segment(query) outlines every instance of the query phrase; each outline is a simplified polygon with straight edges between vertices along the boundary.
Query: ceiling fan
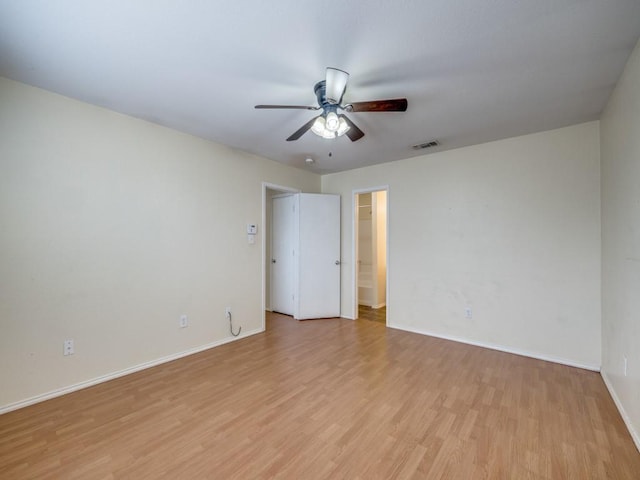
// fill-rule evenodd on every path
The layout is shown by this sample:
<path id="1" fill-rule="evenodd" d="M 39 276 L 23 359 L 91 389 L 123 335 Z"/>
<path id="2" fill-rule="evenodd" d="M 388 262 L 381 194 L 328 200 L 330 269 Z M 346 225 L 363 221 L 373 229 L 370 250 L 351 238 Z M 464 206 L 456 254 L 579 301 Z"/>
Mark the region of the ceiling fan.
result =
<path id="1" fill-rule="evenodd" d="M 285 140 L 290 141 L 297 140 L 310 129 L 317 135 L 327 139 L 339 137 L 346 134 L 352 141 L 356 141 L 363 137 L 364 133 L 347 117 L 343 113 L 338 113 L 338 109 L 348 112 L 405 112 L 408 104 L 406 98 L 370 101 L 341 104 L 349 77 L 347 72 L 329 66 L 326 70 L 326 78 L 315 85 L 314 90 L 319 106 L 279 105 L 256 105 L 255 109 L 288 109 L 323 110 L 320 115 L 313 118 Z"/>

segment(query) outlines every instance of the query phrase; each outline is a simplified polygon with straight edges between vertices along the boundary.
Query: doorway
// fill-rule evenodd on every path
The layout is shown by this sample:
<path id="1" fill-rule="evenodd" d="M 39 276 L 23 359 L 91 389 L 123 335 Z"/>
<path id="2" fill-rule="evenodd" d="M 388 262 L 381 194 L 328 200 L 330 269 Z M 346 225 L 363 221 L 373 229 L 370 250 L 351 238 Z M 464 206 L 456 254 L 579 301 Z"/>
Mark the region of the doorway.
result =
<path id="1" fill-rule="evenodd" d="M 387 324 L 388 282 L 388 186 L 366 190 L 354 191 L 354 234 L 353 239 L 354 261 L 354 308 L 355 318 L 362 318 Z"/>
<path id="2" fill-rule="evenodd" d="M 285 195 L 290 195 L 301 192 L 299 189 L 263 182 L 262 185 L 262 227 L 263 231 L 262 240 L 262 330 L 264 331 L 266 327 L 266 311 L 272 311 L 271 300 L 271 270 L 272 248 L 271 242 L 272 232 L 272 200 L 274 196 Z"/>
<path id="3" fill-rule="evenodd" d="M 295 202 L 295 198 L 293 194 L 272 195 L 271 207 L 270 238 L 271 248 L 269 270 L 269 288 L 270 292 L 269 301 L 269 309 L 273 312 L 281 313 L 290 316 L 294 316 L 294 300 L 295 264 L 292 252 L 295 247 L 295 228 L 293 212 Z"/>
<path id="4" fill-rule="evenodd" d="M 263 222 L 265 234 L 263 238 L 263 312 L 269 310 L 289 315 L 298 320 L 340 317 L 340 195 L 303 193 L 278 188 L 265 184 L 263 188 Z"/>

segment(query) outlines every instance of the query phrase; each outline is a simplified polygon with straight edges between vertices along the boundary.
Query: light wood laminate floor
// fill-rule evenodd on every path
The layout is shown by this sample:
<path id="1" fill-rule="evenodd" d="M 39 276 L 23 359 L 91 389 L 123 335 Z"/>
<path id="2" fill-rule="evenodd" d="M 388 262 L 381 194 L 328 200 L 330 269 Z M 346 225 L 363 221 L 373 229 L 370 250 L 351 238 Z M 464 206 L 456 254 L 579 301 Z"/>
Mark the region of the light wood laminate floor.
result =
<path id="1" fill-rule="evenodd" d="M 375 309 L 368 306 L 359 305 L 358 310 L 358 318 L 360 319 L 379 322 L 386 325 L 386 307 L 383 307 Z"/>
<path id="2" fill-rule="evenodd" d="M 0 416 L 0 479 L 236 479 L 607 479 L 640 479 L 640 457 L 600 377 L 592 372 L 386 328 L 378 322 L 334 319 L 299 322 L 278 314 L 268 314 L 268 332 Z"/>

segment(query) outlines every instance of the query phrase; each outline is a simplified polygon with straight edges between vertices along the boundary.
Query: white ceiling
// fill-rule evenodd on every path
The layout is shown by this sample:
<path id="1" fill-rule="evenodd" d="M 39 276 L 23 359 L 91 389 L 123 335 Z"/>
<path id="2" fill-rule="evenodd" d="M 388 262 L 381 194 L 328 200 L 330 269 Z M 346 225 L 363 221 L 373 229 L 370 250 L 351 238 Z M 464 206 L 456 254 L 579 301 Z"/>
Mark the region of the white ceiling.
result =
<path id="1" fill-rule="evenodd" d="M 441 144 L 434 152 L 597 119 L 640 35 L 640 0 L 312 0 L 238 0 L 234 1 L 178 0 L 0 0 L 0 75 L 257 154 L 280 162 L 322 173 L 333 172 L 420 155 L 431 150 L 415 151 L 410 146 L 437 138 Z M 341 68 L 352 74 L 343 101 L 348 102 L 407 97 L 409 106 L 406 113 L 352 113 L 347 115 L 365 132 L 365 138 L 353 143 L 346 137 L 326 141 L 308 132 L 297 142 L 285 142 L 286 138 L 318 113 L 304 110 L 254 110 L 255 103 L 317 105 L 312 86 L 324 77 L 326 66 Z M 310 168 L 303 162 L 307 156 L 317 160 Z"/>

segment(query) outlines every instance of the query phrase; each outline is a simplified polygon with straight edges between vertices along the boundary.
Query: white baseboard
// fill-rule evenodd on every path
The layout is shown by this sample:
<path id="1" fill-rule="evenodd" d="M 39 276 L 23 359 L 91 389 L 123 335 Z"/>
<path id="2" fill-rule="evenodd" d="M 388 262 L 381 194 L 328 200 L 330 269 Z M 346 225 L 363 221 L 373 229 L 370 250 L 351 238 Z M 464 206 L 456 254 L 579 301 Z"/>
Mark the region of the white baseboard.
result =
<path id="1" fill-rule="evenodd" d="M 378 309 L 386 306 L 386 303 L 383 302 L 383 303 L 372 305 L 371 306 L 372 309 Z"/>
<path id="2" fill-rule="evenodd" d="M 64 387 L 0 407 L 0 415 L 6 413 L 54 398 L 98 384 L 102 383 L 133 373 L 165 363 L 235 341 L 266 331 L 261 328 L 242 333 L 239 337 L 230 337 L 174 354 L 163 357 L 131 367 L 68 386 Z"/>
<path id="3" fill-rule="evenodd" d="M 466 344 L 499 351 L 551 362 L 588 370 L 600 372 L 600 365 L 585 364 L 562 358 L 523 350 L 504 346 L 501 345 L 475 341 L 453 336 L 438 334 L 426 331 L 393 325 L 389 324 L 388 327 L 396 329 L 434 337 Z"/>
<path id="4" fill-rule="evenodd" d="M 635 429 L 632 424 L 630 419 L 619 398 L 606 372 L 602 371 L 600 373 L 607 388 L 623 420 L 633 440 L 638 451 L 640 452 L 640 434 Z"/>

